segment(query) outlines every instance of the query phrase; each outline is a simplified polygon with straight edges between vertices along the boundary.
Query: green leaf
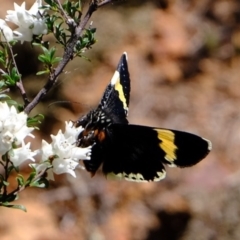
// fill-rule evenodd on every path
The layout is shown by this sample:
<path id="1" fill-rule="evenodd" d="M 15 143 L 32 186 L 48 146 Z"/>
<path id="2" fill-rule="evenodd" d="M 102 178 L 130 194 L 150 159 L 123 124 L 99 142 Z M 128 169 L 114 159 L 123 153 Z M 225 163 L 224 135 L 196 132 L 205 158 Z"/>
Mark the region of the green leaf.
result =
<path id="1" fill-rule="evenodd" d="M 56 61 L 58 61 L 58 57 L 54 58 L 55 52 L 56 52 L 56 48 L 53 47 L 53 48 L 48 49 L 43 46 L 41 46 L 42 50 L 43 50 L 44 54 L 40 54 L 38 57 L 39 60 L 50 67 L 55 63 L 54 61 L 58 62 Z"/>
<path id="2" fill-rule="evenodd" d="M 22 210 L 22 211 L 27 212 L 27 210 L 25 206 L 21 205 L 12 205 L 11 208 Z"/>
<path id="3" fill-rule="evenodd" d="M 19 171 L 17 170 L 19 169 L 15 169 L 17 168 L 13 165 L 9 166 L 7 170 L 9 175 L 12 171 L 13 170 Z"/>
<path id="4" fill-rule="evenodd" d="M 45 0 L 45 2 L 51 6 L 54 2 L 53 0 Z"/>
<path id="5" fill-rule="evenodd" d="M 52 10 L 56 10 L 55 11 L 59 8 L 57 8 L 58 6 L 54 0 L 45 0 L 46 3 L 50 5 L 50 9 Z"/>
<path id="6" fill-rule="evenodd" d="M 58 16 L 53 14 L 49 15 L 47 14 L 45 17 L 45 23 L 47 24 L 48 28 L 49 31 L 54 33 L 56 31 L 55 28 L 59 23 L 56 21 L 60 20 L 63 24 L 62 18 Z"/>
<path id="7" fill-rule="evenodd" d="M 52 60 L 56 51 L 56 49 L 55 48 L 51 48 L 49 51 L 50 60 L 51 58 Z"/>
<path id="8" fill-rule="evenodd" d="M 96 28 L 89 28 L 91 29 L 86 29 L 82 37 L 79 38 L 76 44 L 74 49 L 75 55 L 76 56 L 81 56 L 81 55 L 86 49 L 90 49 L 92 46 L 92 45 L 96 43 L 96 40 L 94 34 L 96 32 Z"/>
<path id="9" fill-rule="evenodd" d="M 62 57 L 55 57 L 52 61 L 53 64 L 60 62 L 62 59 Z"/>
<path id="10" fill-rule="evenodd" d="M 49 52 L 50 50 L 45 47 L 41 45 L 41 47 L 43 51 L 46 56 L 49 56 Z"/>
<path id="11" fill-rule="evenodd" d="M 32 117 L 27 119 L 27 126 L 30 127 L 35 127 L 36 125 L 41 123 L 44 118 L 44 115 L 40 114 L 38 114 Z"/>
<path id="12" fill-rule="evenodd" d="M 44 188 L 48 188 L 49 186 L 49 181 L 44 177 L 41 178 L 36 181 L 31 183 L 30 185 L 31 187 Z"/>
<path id="13" fill-rule="evenodd" d="M 0 82 L 0 89 L 4 87 L 5 85 L 5 83 L 2 79 Z"/>
<path id="14" fill-rule="evenodd" d="M 35 177 L 37 173 L 35 168 L 31 168 L 33 169 L 33 172 L 31 172 L 27 180 L 26 179 L 26 184 L 27 184 L 31 183 L 34 178 Z"/>
<path id="15" fill-rule="evenodd" d="M 0 57 L 0 63 L 4 65 L 5 63 L 5 59 L 4 59 Z"/>
<path id="16" fill-rule="evenodd" d="M 6 101 L 8 105 L 12 106 L 16 106 L 14 107 L 18 109 L 18 110 L 22 110 L 23 108 L 23 106 L 17 102 L 11 99 L 6 99 L 8 100 L 4 100 Z"/>
<path id="17" fill-rule="evenodd" d="M 13 67 L 10 72 L 11 73 L 6 73 L 2 74 L 3 79 L 5 84 L 8 86 L 12 86 L 16 85 L 16 82 L 19 81 L 19 80 L 21 76 L 22 75 L 19 75 L 16 68 L 14 67 Z"/>
<path id="18" fill-rule="evenodd" d="M 82 12 L 81 1 L 75 1 L 77 2 L 71 1 L 73 2 L 67 1 L 62 5 L 63 9 L 67 12 L 67 16 L 68 15 L 76 21 L 74 22 L 78 22 L 80 19 Z"/>
<path id="19" fill-rule="evenodd" d="M 23 176 L 19 174 L 18 173 L 18 177 L 16 177 L 16 179 L 18 183 L 19 186 L 24 186 L 25 185 L 25 181 Z"/>
<path id="20" fill-rule="evenodd" d="M 12 208 L 21 210 L 25 212 L 27 212 L 27 209 L 24 207 L 26 206 L 20 205 L 9 204 L 8 202 L 3 202 L 5 203 L 1 203 L 1 205 L 8 208 Z"/>
<path id="21" fill-rule="evenodd" d="M 14 81 L 16 82 L 20 79 L 20 75 L 19 75 L 16 67 L 13 67 L 11 72 L 11 76 Z"/>
<path id="22" fill-rule="evenodd" d="M 5 186 L 9 186 L 10 183 L 6 181 L 3 181 L 3 183 Z"/>
<path id="23" fill-rule="evenodd" d="M 0 99 L 10 99 L 10 96 L 9 96 L 5 94 L 0 94 Z"/>
<path id="24" fill-rule="evenodd" d="M 38 60 L 39 60 L 44 63 L 47 64 L 49 63 L 49 59 L 48 56 L 46 56 L 42 54 L 38 56 Z"/>
<path id="25" fill-rule="evenodd" d="M 42 70 L 44 71 L 40 71 L 35 74 L 38 75 L 49 74 L 51 72 L 48 70 Z"/>

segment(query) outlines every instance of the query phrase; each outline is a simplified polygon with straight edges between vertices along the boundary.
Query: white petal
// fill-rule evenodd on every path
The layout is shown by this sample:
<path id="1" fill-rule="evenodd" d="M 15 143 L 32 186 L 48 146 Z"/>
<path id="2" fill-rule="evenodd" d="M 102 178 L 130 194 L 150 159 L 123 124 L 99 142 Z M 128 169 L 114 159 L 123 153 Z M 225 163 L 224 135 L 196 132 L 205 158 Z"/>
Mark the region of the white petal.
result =
<path id="1" fill-rule="evenodd" d="M 33 38 L 32 30 L 31 29 L 27 29 L 20 28 L 16 29 L 14 32 L 13 30 L 14 35 L 14 39 L 21 41 L 22 44 L 24 41 L 29 42 L 31 42 Z"/>
<path id="2" fill-rule="evenodd" d="M 42 140 L 42 147 L 41 151 L 42 155 L 42 161 L 46 161 L 44 160 L 50 159 L 48 158 L 54 155 L 54 153 L 52 147 L 52 145 L 47 143 L 45 140 Z"/>
<path id="3" fill-rule="evenodd" d="M 41 19 L 39 20 L 34 21 L 33 26 L 34 26 L 32 30 L 32 33 L 35 35 L 47 34 L 48 28 L 47 30 L 47 26 L 44 21 L 44 20 Z"/>
<path id="4" fill-rule="evenodd" d="M 14 2 L 14 7 L 15 11 L 21 11 L 25 10 L 25 2 L 22 3 L 21 6 L 20 6 Z"/>
<path id="5" fill-rule="evenodd" d="M 71 156 L 71 151 L 74 146 L 73 146 L 71 142 L 67 141 L 69 140 L 65 138 L 61 130 L 59 130 L 58 134 L 56 136 L 52 135 L 51 136 L 51 137 L 53 140 L 52 144 L 53 150 L 56 155 L 58 155 L 58 157 L 63 159 L 64 158 L 70 158 Z"/>
<path id="6" fill-rule="evenodd" d="M 10 131 L 6 131 L 3 133 L 2 134 L 1 138 L 2 136 L 2 142 L 3 144 L 12 145 L 12 144 L 14 141 L 14 136 Z"/>
<path id="7" fill-rule="evenodd" d="M 14 166 L 18 166 L 27 160 L 35 161 L 36 160 L 32 157 L 36 155 L 36 152 L 32 152 L 30 148 L 30 141 L 29 143 L 25 145 L 26 144 L 22 143 L 22 147 L 15 149 L 11 150 L 13 151 L 9 154 L 9 157 L 12 162 Z"/>
<path id="8" fill-rule="evenodd" d="M 72 175 L 74 177 L 76 177 L 76 175 L 74 171 L 73 171 L 78 164 L 76 161 L 72 161 L 71 159 L 62 159 L 56 158 L 58 159 L 54 159 L 52 163 L 53 167 L 53 172 L 56 174 L 68 173 Z"/>
<path id="9" fill-rule="evenodd" d="M 5 28 L 6 23 L 3 19 L 0 19 L 0 28 L 1 30 L 4 26 Z"/>
<path id="10" fill-rule="evenodd" d="M 26 125 L 24 126 L 20 129 L 17 131 L 15 131 L 15 134 L 16 144 L 18 144 L 28 136 L 32 136 L 34 135 L 30 134 L 34 129 L 34 128 L 27 127 Z"/>
<path id="11" fill-rule="evenodd" d="M 74 149 L 72 149 L 72 156 L 71 158 L 75 160 L 90 160 L 91 154 L 91 152 L 92 146 L 91 146 L 84 148 L 78 147 L 74 147 Z"/>
<path id="12" fill-rule="evenodd" d="M 79 134 L 85 129 L 81 127 L 83 126 L 77 127 L 79 128 L 74 127 L 74 126 L 73 122 L 69 121 L 71 122 L 65 122 L 65 131 L 64 135 L 66 139 L 67 138 L 71 136 L 73 136 L 76 140 L 77 138 L 79 135 Z"/>
<path id="13" fill-rule="evenodd" d="M 19 22 L 18 19 L 16 12 L 11 10 L 9 10 L 7 11 L 8 15 L 7 13 L 5 20 L 13 23 L 17 25 L 18 25 Z"/>
<path id="14" fill-rule="evenodd" d="M 0 140 L 3 144 L 12 145 L 12 143 L 19 144 L 22 142 L 25 137 L 30 135 L 32 136 L 34 135 L 30 134 L 33 130 L 35 128 L 30 128 L 26 126 L 27 122 L 27 116 L 24 112 L 19 113 L 18 114 L 16 108 L 12 106 L 12 107 L 9 108 L 7 104 L 5 103 L 0 102 L 0 110 L 1 114 L 0 119 L 0 127 L 1 133 Z"/>
<path id="15" fill-rule="evenodd" d="M 53 172 L 53 168 L 51 168 L 47 170 L 47 179 L 50 180 L 54 181 L 55 180 Z"/>
<path id="16" fill-rule="evenodd" d="M 12 146 L 12 144 L 5 143 L 1 142 L 0 145 L 0 155 L 2 155 L 6 154 L 6 152 L 10 150 Z"/>
<path id="17" fill-rule="evenodd" d="M 3 42 L 8 41 L 8 42 L 13 40 L 13 31 L 11 29 L 6 23 L 3 19 L 0 19 L 0 23 L 1 37 L 1 41 Z"/>
<path id="18" fill-rule="evenodd" d="M 6 27 L 3 29 L 3 36 L 1 33 L 1 41 L 3 42 L 7 41 L 8 42 L 12 41 L 14 39 L 13 32 L 11 29 L 12 28 Z"/>
<path id="19" fill-rule="evenodd" d="M 36 0 L 35 2 L 29 10 L 28 12 L 33 15 L 37 15 L 38 11 L 39 11 L 39 7 L 43 6 L 42 5 L 42 1 L 40 0 Z"/>
<path id="20" fill-rule="evenodd" d="M 0 113 L 1 111 L 0 117 L 0 121 L 3 120 L 5 120 L 8 116 L 10 112 L 10 110 L 7 103 L 5 102 L 0 102 Z"/>

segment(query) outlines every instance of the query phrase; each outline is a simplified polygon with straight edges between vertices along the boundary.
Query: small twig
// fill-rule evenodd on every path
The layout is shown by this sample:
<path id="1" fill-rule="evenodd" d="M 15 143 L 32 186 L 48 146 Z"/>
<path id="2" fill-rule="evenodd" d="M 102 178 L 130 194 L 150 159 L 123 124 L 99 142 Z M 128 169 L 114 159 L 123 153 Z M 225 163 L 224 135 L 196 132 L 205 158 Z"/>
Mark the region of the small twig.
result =
<path id="1" fill-rule="evenodd" d="M 67 24 L 72 27 L 76 27 L 76 23 L 75 22 L 72 18 L 67 15 L 62 6 L 59 0 L 55 0 L 56 4 L 57 3 L 59 7 L 59 9 L 61 13 L 64 17 Z"/>
<path id="2" fill-rule="evenodd" d="M 26 106 L 24 111 L 25 111 L 28 115 L 31 111 L 40 101 L 47 93 L 57 81 L 59 76 L 62 72 L 64 68 L 67 64 L 73 57 L 74 52 L 74 48 L 78 40 L 81 35 L 94 11 L 96 11 L 98 7 L 103 5 L 102 3 L 98 6 L 98 1 L 94 0 L 90 3 L 89 9 L 84 17 L 84 18 L 77 27 L 76 26 L 75 32 L 71 37 L 67 45 L 64 53 L 63 58 L 52 74 L 51 73 L 47 82 L 44 86 L 38 93 L 32 101 Z M 105 0 L 104 4 L 108 3 L 112 0 Z"/>
<path id="3" fill-rule="evenodd" d="M 5 92 L 10 92 L 10 89 L 8 88 L 6 89 L 5 89 L 1 91 L 0 90 L 0 94 L 7 93 Z"/>
<path id="4" fill-rule="evenodd" d="M 102 1 L 98 3 L 97 2 L 98 7 L 100 7 L 111 2 L 113 0 L 104 0 Z"/>
<path id="5" fill-rule="evenodd" d="M 45 174 L 48 169 L 47 169 L 43 171 L 38 174 L 34 177 L 32 181 L 27 184 L 23 186 L 21 186 L 14 190 L 8 194 L 7 195 L 7 196 L 16 195 L 28 187 L 29 187 L 32 182 L 34 182 L 39 179 Z"/>
<path id="6" fill-rule="evenodd" d="M 18 69 L 15 59 L 12 49 L 12 48 L 9 43 L 10 42 L 6 41 L 8 47 L 12 58 L 13 64 L 15 66 L 17 73 L 19 77 L 19 79 L 16 84 L 19 89 L 22 96 L 24 102 L 24 106 L 27 106 L 28 105 L 30 101 L 29 101 L 25 90 L 23 84 L 21 76 L 18 70 Z"/>
<path id="7" fill-rule="evenodd" d="M 0 73 L 2 74 L 6 74 L 6 72 L 2 69 L 0 69 Z"/>
<path id="8" fill-rule="evenodd" d="M 9 175 L 8 174 L 8 168 L 9 160 L 8 159 L 4 162 L 6 162 L 6 165 L 4 167 L 5 172 L 4 181 L 7 182 L 8 180 Z M 7 196 L 7 186 L 5 183 L 3 186 L 3 198 Z"/>

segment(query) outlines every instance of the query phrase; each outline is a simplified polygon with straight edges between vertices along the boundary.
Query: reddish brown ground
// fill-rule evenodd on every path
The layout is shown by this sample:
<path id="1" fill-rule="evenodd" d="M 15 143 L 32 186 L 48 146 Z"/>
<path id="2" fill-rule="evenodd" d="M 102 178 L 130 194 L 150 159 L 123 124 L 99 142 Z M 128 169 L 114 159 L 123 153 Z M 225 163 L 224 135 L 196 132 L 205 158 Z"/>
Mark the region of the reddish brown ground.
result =
<path id="1" fill-rule="evenodd" d="M 240 68 L 240 0 L 214 0 L 166 1 L 165 9 L 161 8 L 161 1 L 149 1 L 145 4 L 129 4 L 133 1 L 125 1 L 100 9 L 93 16 L 93 26 L 97 28 L 97 43 L 92 50 L 86 53 L 92 62 L 87 62 L 82 59 L 76 59 L 66 68 L 66 73 L 62 75 L 58 85 L 52 90 L 44 105 L 39 105 L 36 112 L 44 112 L 47 116 L 40 135 L 49 140 L 48 134 L 56 132 L 65 120 L 74 120 L 97 104 L 115 69 L 117 63 L 123 51 L 128 51 L 132 86 L 129 119 L 131 123 L 170 128 L 193 132 L 211 140 L 213 144 L 213 149 L 209 156 L 196 166 L 186 169 L 167 168 L 167 178 L 159 183 L 147 183 L 139 184 L 122 181 L 107 181 L 100 172 L 92 180 L 87 172 L 79 170 L 76 179 L 66 176 L 60 176 L 53 182 L 48 190 L 29 189 L 21 193 L 18 203 L 24 204 L 29 212 L 0 208 L 0 239 L 39 240 L 61 239 L 82 240 L 238 240 L 240 235 Z M 32 56 L 25 55 L 21 67 L 25 77 L 24 81 L 33 96 L 44 83 L 44 79 L 33 80 L 32 70 L 34 61 Z M 46 109 L 47 104 L 57 100 L 68 100 L 72 102 L 71 108 L 64 108 L 58 103 Z M 1 11 L 12 8 L 9 1 L 5 1 L 7 5 Z M 34 142 L 33 146 L 37 148 L 39 142 Z"/>

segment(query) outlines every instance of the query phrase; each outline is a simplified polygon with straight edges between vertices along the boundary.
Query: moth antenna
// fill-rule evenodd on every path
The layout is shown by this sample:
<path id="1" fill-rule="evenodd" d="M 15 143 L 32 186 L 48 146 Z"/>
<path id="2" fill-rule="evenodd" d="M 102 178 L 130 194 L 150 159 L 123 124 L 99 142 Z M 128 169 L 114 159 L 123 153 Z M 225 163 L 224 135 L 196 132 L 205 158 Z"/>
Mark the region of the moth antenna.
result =
<path id="1" fill-rule="evenodd" d="M 62 100 L 63 101 L 56 101 L 49 104 L 48 103 L 48 107 L 49 109 L 52 105 L 64 103 L 72 103 L 70 101 L 66 101 Z"/>

